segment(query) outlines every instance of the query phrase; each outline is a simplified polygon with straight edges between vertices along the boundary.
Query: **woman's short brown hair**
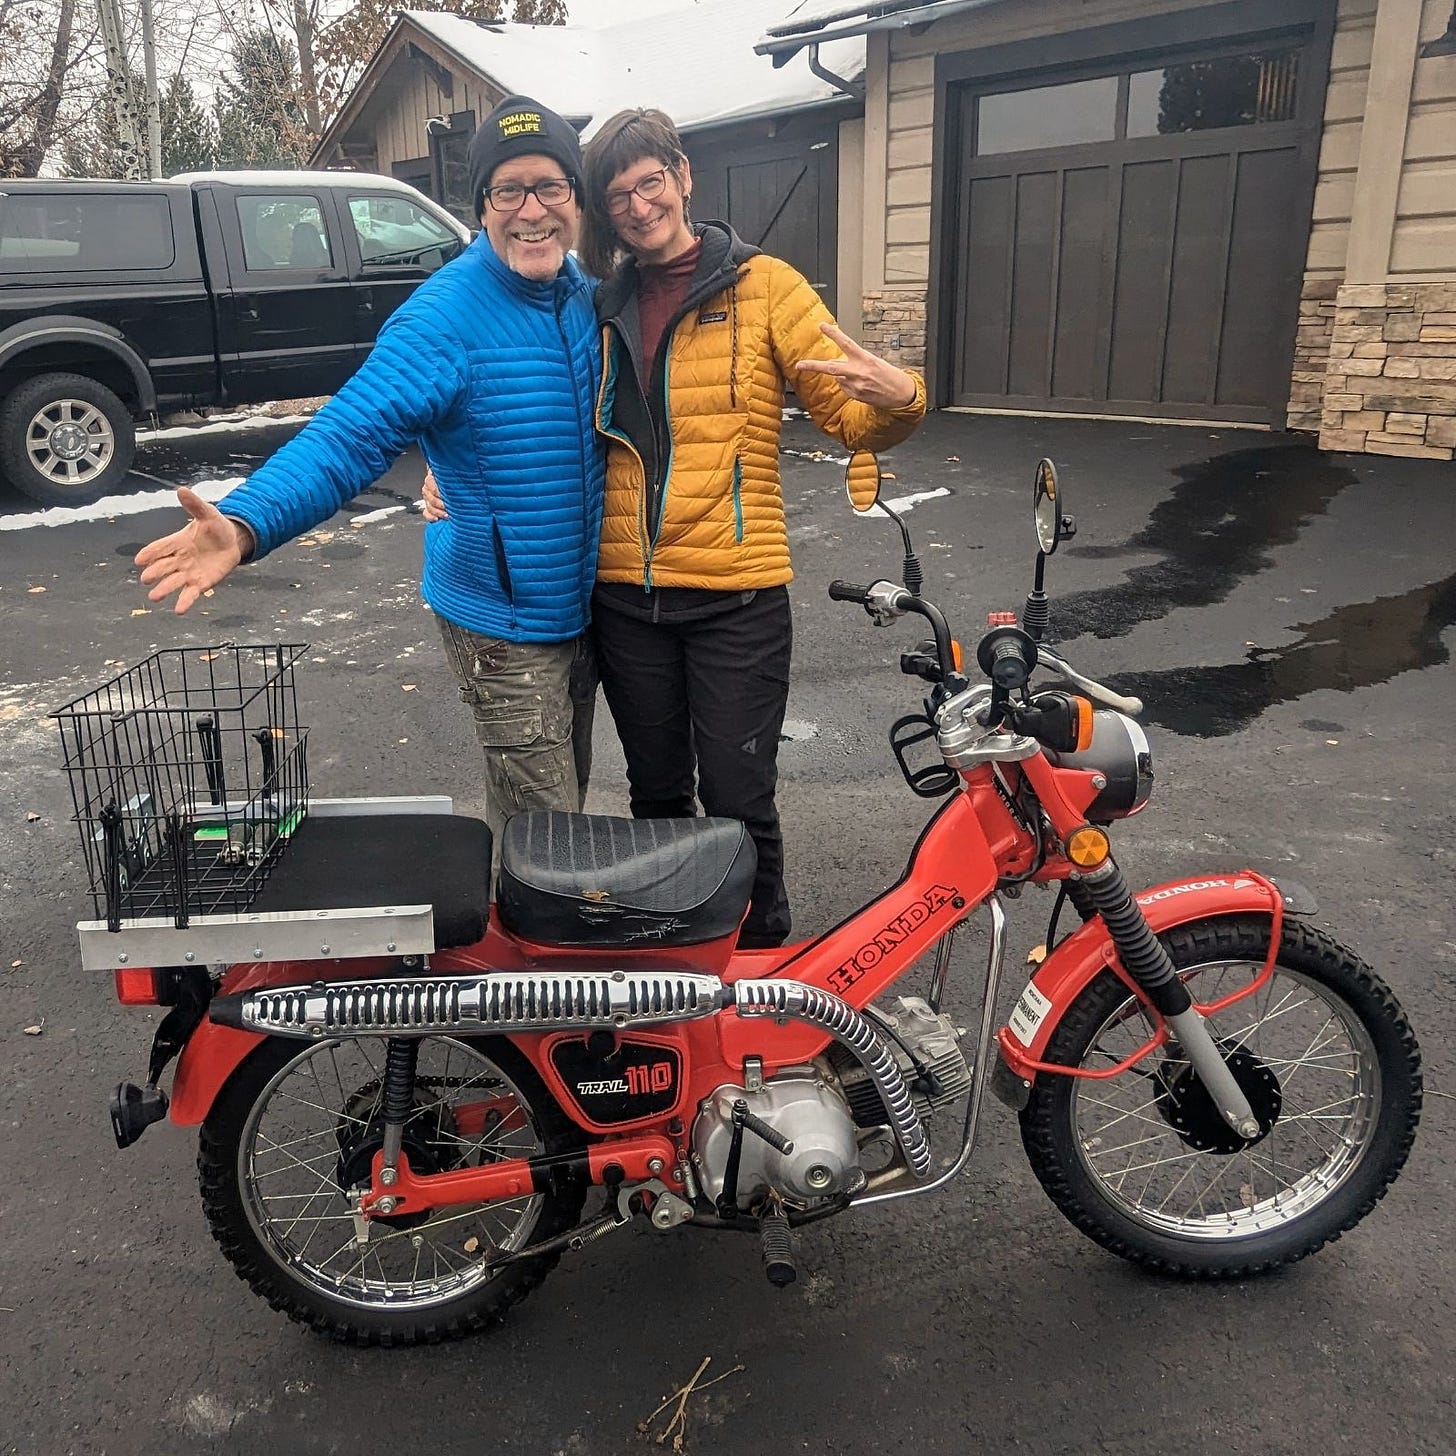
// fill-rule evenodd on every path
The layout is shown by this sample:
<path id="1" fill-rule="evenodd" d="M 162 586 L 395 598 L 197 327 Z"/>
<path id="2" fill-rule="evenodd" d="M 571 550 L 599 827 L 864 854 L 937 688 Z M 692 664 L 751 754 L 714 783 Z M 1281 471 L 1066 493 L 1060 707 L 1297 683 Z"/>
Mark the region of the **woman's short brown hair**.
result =
<path id="1" fill-rule="evenodd" d="M 607 186 L 620 172 L 646 158 L 654 158 L 673 170 L 681 182 L 681 163 L 686 160 L 680 136 L 672 120 L 663 111 L 647 108 L 621 110 L 607 120 L 583 150 L 583 214 L 579 252 L 587 270 L 599 277 L 609 276 L 624 251 L 605 206 Z"/>

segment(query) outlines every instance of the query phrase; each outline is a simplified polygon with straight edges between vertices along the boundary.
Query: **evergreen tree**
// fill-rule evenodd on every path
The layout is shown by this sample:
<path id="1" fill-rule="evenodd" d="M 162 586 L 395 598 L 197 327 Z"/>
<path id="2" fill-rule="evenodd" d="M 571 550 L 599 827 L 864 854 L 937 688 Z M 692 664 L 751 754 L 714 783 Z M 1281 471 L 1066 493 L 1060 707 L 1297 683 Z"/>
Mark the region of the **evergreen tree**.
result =
<path id="1" fill-rule="evenodd" d="M 224 80 L 215 105 L 217 165 L 228 168 L 265 167 L 299 168 L 310 152 L 310 138 L 299 104 L 299 79 L 296 50 L 291 43 L 264 28 L 240 31 L 234 40 L 232 60 L 233 75 Z"/>
<path id="2" fill-rule="evenodd" d="M 215 127 L 212 118 L 197 99 L 190 82 L 178 73 L 171 78 L 161 95 L 162 156 L 164 176 L 171 176 L 187 172 L 207 170 L 213 168 L 216 151 Z"/>

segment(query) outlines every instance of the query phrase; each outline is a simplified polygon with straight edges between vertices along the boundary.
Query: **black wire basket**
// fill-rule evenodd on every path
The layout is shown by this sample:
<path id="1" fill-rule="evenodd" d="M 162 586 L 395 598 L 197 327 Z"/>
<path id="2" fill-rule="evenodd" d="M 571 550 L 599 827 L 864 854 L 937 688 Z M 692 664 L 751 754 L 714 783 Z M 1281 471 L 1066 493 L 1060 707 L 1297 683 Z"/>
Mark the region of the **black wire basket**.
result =
<path id="1" fill-rule="evenodd" d="M 96 915 L 114 932 L 130 921 L 164 917 L 185 929 L 194 915 L 246 911 L 308 812 L 307 730 L 299 721 L 293 669 L 307 644 L 227 645 L 161 651 L 55 711 Z"/>

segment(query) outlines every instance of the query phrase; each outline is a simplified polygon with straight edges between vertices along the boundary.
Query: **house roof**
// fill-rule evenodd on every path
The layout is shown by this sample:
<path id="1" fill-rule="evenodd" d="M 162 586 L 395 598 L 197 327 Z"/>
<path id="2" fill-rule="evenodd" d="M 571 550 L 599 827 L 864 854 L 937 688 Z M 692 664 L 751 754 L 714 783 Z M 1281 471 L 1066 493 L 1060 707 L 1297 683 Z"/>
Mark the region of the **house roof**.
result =
<path id="1" fill-rule="evenodd" d="M 585 136 L 610 115 L 627 106 L 655 106 L 669 114 L 682 132 L 755 116 L 777 114 L 832 100 L 841 92 L 811 72 L 804 56 L 772 65 L 754 52 L 754 43 L 784 12 L 785 0 L 659 0 L 611 0 L 611 21 L 598 17 L 561 26 L 479 24 L 447 13 L 408 11 L 404 17 L 475 71 L 507 91 L 527 94 L 576 121 L 586 120 Z M 864 72 L 865 42 L 854 36 L 825 45 L 819 58 L 824 67 L 851 81 Z"/>
<path id="2" fill-rule="evenodd" d="M 803 47 L 841 43 L 847 37 L 861 37 L 871 32 L 927 24 L 946 16 L 999 3 L 1004 0 L 856 0 L 801 0 L 786 13 L 781 10 L 777 21 L 768 25 L 754 46 L 757 54 L 771 56 L 776 67 L 788 65 Z"/>

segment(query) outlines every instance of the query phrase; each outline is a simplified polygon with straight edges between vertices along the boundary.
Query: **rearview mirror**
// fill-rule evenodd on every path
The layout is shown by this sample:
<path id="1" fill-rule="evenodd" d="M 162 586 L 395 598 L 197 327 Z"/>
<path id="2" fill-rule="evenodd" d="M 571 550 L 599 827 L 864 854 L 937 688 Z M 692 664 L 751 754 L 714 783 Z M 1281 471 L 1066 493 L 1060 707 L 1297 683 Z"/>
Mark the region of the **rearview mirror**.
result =
<path id="1" fill-rule="evenodd" d="M 1039 546 L 1044 555 L 1052 555 L 1064 533 L 1062 526 L 1062 498 L 1055 465 L 1050 459 L 1043 458 L 1037 466 L 1034 484 L 1034 519 Z"/>
<path id="2" fill-rule="evenodd" d="M 881 481 L 879 463 L 876 455 L 869 451 L 858 451 L 851 456 L 846 471 L 846 488 L 850 503 L 856 513 L 865 514 L 873 510 L 878 499 Z"/>

